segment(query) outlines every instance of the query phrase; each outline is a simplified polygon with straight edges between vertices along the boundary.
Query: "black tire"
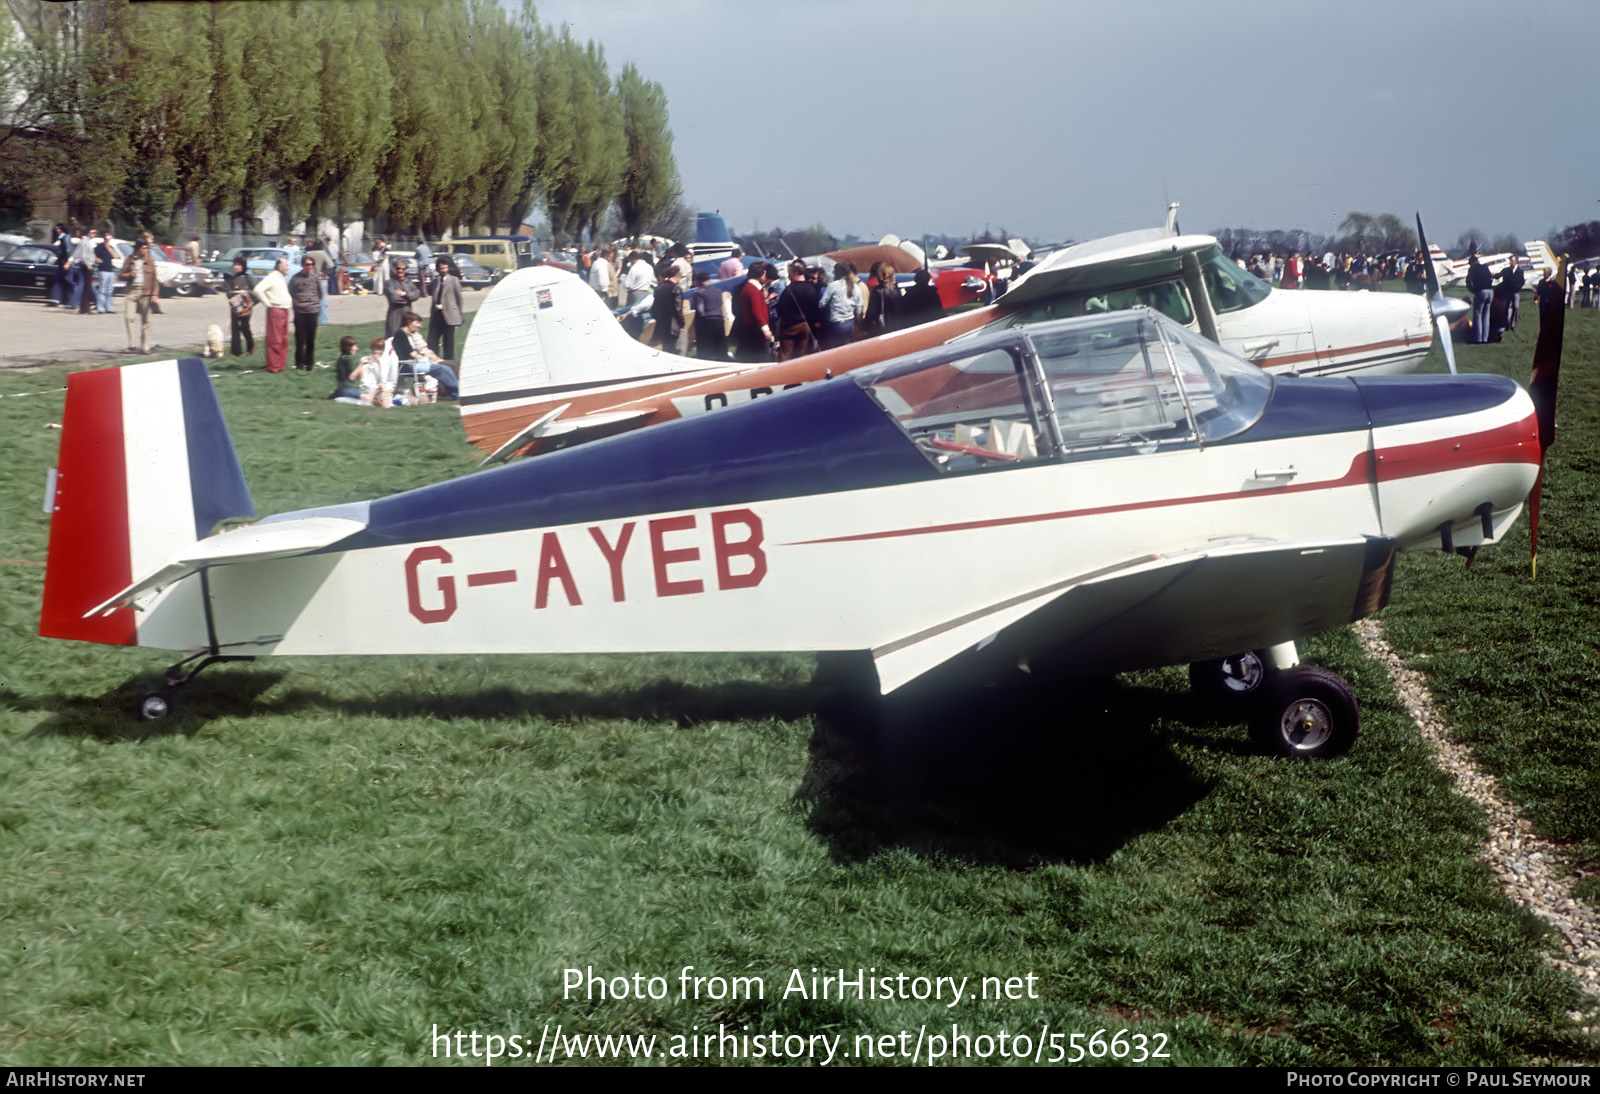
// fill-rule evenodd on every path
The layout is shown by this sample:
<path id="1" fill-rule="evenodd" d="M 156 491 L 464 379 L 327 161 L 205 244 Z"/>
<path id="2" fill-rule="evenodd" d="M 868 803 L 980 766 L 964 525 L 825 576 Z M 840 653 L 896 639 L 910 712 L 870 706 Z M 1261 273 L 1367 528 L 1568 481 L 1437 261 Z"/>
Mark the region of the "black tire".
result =
<path id="1" fill-rule="evenodd" d="M 1359 732 L 1359 709 L 1353 692 L 1337 674 L 1320 667 L 1303 665 L 1271 675 L 1259 691 L 1250 725 L 1251 737 L 1264 752 L 1288 758 L 1319 759 L 1340 755 L 1351 747 Z"/>
<path id="2" fill-rule="evenodd" d="M 165 695 L 159 692 L 146 694 L 138 703 L 138 716 L 141 721 L 156 721 L 166 718 L 171 712 L 170 704 Z"/>
<path id="3" fill-rule="evenodd" d="M 1267 650 L 1250 650 L 1224 658 L 1190 664 L 1189 671 L 1191 690 L 1197 700 L 1212 707 L 1235 706 L 1251 698 L 1276 671 Z"/>

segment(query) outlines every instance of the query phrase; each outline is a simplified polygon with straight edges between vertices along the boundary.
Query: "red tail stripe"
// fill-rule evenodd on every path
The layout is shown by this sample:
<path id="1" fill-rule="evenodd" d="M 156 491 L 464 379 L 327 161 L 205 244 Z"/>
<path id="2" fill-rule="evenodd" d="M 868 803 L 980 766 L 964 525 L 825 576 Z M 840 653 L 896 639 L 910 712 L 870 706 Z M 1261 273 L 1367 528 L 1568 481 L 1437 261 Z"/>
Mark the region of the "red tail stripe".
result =
<path id="1" fill-rule="evenodd" d="M 115 644 L 135 645 L 137 636 L 134 612 L 126 607 L 103 617 L 84 619 L 82 614 L 132 582 L 121 380 L 120 369 L 80 372 L 70 375 L 50 532 L 40 632 L 43 636 Z"/>

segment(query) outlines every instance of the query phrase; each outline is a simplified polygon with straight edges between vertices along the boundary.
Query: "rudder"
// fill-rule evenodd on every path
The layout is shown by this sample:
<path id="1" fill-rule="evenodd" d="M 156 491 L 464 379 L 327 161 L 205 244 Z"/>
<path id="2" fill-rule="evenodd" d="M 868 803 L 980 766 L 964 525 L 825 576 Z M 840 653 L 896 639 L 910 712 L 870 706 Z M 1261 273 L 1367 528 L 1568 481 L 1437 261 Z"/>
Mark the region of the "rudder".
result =
<path id="1" fill-rule="evenodd" d="M 55 481 L 40 630 L 42 636 L 123 645 L 187 645 L 204 641 L 203 614 L 185 610 L 180 621 L 171 612 L 138 614 L 130 607 L 86 620 L 84 614 L 140 577 L 160 567 L 184 547 L 207 536 L 221 520 L 252 517 L 256 514 L 203 360 L 188 358 L 70 374 Z"/>

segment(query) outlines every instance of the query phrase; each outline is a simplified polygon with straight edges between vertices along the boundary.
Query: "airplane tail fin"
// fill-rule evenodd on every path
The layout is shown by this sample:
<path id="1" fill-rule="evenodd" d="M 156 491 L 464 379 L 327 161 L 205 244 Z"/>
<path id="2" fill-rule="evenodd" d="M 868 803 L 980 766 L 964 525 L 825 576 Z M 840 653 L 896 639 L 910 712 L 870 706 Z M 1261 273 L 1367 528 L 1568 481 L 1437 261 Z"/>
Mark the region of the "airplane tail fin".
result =
<path id="1" fill-rule="evenodd" d="M 110 644 L 192 648 L 205 644 L 204 607 L 192 583 L 169 590 L 138 614 L 130 607 L 87 619 L 84 615 L 144 573 L 154 570 L 188 545 L 210 535 L 220 520 L 252 517 L 256 514 L 203 360 L 192 358 L 73 373 L 69 376 L 59 455 L 46 505 L 51 518 L 40 635 Z"/>
<path id="2" fill-rule="evenodd" d="M 541 413 L 541 404 L 553 406 L 624 381 L 705 367 L 706 362 L 653 350 L 630 337 L 594 290 L 574 275 L 547 265 L 517 270 L 493 288 L 474 319 L 462 351 L 460 365 L 460 409 L 470 443 L 492 450 Z"/>
<path id="3" fill-rule="evenodd" d="M 1547 276 L 1552 276 L 1556 273 L 1557 263 L 1556 257 L 1547 243 L 1541 240 L 1531 240 L 1526 243 L 1525 248 L 1529 261 L 1530 271 L 1542 273 Z"/>

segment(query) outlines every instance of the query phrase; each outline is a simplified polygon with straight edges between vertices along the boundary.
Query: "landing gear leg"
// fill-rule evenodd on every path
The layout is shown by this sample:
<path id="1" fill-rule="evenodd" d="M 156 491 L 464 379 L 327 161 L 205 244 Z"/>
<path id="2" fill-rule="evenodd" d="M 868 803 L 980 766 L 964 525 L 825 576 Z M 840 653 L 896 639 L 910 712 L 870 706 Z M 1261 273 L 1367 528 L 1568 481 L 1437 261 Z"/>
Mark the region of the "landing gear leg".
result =
<path id="1" fill-rule="evenodd" d="M 137 715 L 141 721 L 155 721 L 167 717 L 171 712 L 176 693 L 207 667 L 221 662 L 254 661 L 255 657 L 220 655 L 213 650 L 207 650 L 192 656 L 168 668 L 161 688 L 142 697 L 137 705 Z M 192 669 L 185 667 L 198 660 Z"/>
<path id="2" fill-rule="evenodd" d="M 175 693 L 206 668 L 216 663 L 255 660 L 253 656 L 221 655 L 212 610 L 212 601 L 207 568 L 199 571 L 208 642 L 207 648 L 169 667 L 165 674 L 162 688 L 142 697 L 137 707 L 137 715 L 141 721 L 153 721 L 163 719 L 170 714 Z M 187 667 L 198 660 L 192 668 Z"/>
<path id="3" fill-rule="evenodd" d="M 1271 675 L 1298 665 L 1299 659 L 1295 644 L 1291 641 L 1271 647 L 1247 651 L 1220 659 L 1195 663 L 1190 666 L 1191 690 L 1198 699 L 1214 707 L 1232 707 L 1256 694 Z"/>

